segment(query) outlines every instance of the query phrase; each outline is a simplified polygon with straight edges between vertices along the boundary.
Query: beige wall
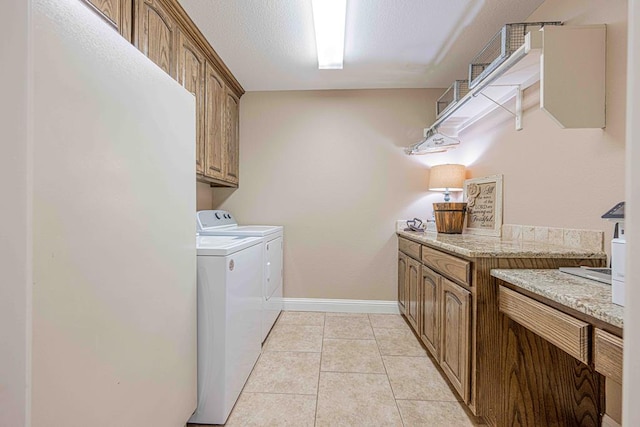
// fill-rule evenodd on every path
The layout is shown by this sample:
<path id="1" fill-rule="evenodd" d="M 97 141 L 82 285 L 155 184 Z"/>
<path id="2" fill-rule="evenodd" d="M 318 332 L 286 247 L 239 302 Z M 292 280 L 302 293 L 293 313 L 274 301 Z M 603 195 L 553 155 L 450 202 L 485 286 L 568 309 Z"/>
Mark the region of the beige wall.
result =
<path id="1" fill-rule="evenodd" d="M 208 210 L 213 208 L 213 190 L 208 183 L 197 182 L 196 189 L 196 210 Z"/>
<path id="2" fill-rule="evenodd" d="M 32 89 L 33 151 L 28 155 L 33 165 L 33 188 L 24 194 L 33 204 L 33 215 L 27 226 L 32 232 L 32 381 L 28 384 L 32 394 L 31 426 L 183 426 L 196 408 L 197 388 L 195 215 L 195 105 L 193 96 L 128 43 L 80 1 L 33 0 L 31 41 L 34 73 L 28 84 Z M 159 93 L 167 103 L 157 103 Z"/>
<path id="3" fill-rule="evenodd" d="M 640 0 L 629 0 L 629 70 L 628 80 L 629 90 L 627 118 L 627 137 L 629 142 L 627 146 L 627 152 L 626 194 L 628 203 L 627 218 L 627 251 L 625 300 L 624 363 L 623 391 L 624 405 L 624 426 L 635 426 L 640 425 L 640 406 L 637 399 L 640 394 L 640 359 L 638 355 L 640 348 L 640 287 L 636 285 L 640 282 L 640 265 L 637 261 L 640 257 L 640 178 L 640 170 L 637 165 L 640 158 L 640 84 L 637 78 L 640 73 Z"/>
<path id="4" fill-rule="evenodd" d="M 607 23 L 607 129 L 562 129 L 538 107 L 539 91 L 537 84 L 525 93 L 524 131 L 515 132 L 513 117 L 500 110 L 461 133 L 462 146 L 447 153 L 407 157 L 400 148 L 418 140 L 423 127 L 433 121 L 433 102 L 443 90 L 384 90 L 248 93 L 241 100 L 241 184 L 238 190 L 214 189 L 213 207 L 231 210 L 241 222 L 284 224 L 286 236 L 285 271 L 285 297 L 377 299 L 390 300 L 396 297 L 394 219 L 431 216 L 431 202 L 442 200 L 440 195 L 426 192 L 427 167 L 443 163 L 462 163 L 468 166 L 471 178 L 500 173 L 504 175 L 504 223 L 511 223 L 605 230 L 610 239 L 612 225 L 600 219 L 601 214 L 624 197 L 626 37 L 626 1 L 548 0 L 531 16 L 531 20 L 562 20 L 569 24 Z"/>
<path id="5" fill-rule="evenodd" d="M 468 165 L 470 176 L 479 177 L 500 173 L 504 175 L 504 222 L 509 223 L 603 230 L 607 232 L 605 242 L 608 247 L 613 225 L 599 218 L 605 211 L 624 198 L 626 59 L 627 29 L 626 0 L 601 0 L 585 2 L 580 0 L 547 0 L 528 20 L 562 20 L 567 25 L 596 24 L 607 23 L 606 129 L 562 129 L 543 111 L 539 109 L 539 88 L 537 84 L 525 92 L 525 103 L 528 107 L 525 112 L 522 131 L 515 131 L 514 117 L 500 110 L 461 133 L 461 147 L 448 153 L 430 156 L 424 159 L 428 165 L 449 162 L 459 162 Z"/>
<path id="6" fill-rule="evenodd" d="M 605 230 L 605 249 L 610 253 L 609 242 L 612 237 L 613 225 L 599 218 L 602 214 L 616 203 L 625 199 L 625 159 L 627 48 L 627 1 L 623 0 L 547 0 L 528 20 L 562 20 L 567 25 L 607 24 L 606 105 L 606 129 L 561 129 L 539 107 L 539 86 L 535 85 L 525 93 L 525 102 L 528 107 L 525 113 L 523 131 L 515 131 L 514 119 L 502 111 L 461 133 L 462 148 L 445 155 L 448 161 L 466 163 L 473 177 L 502 173 L 504 177 L 504 222 L 511 223 Z M 607 380 L 607 414 L 618 423 L 621 418 L 621 385 Z"/>
<path id="7" fill-rule="evenodd" d="M 0 211 L 0 297 L 0 341 L 2 348 L 0 352 L 0 426 L 23 426 L 29 423 L 30 394 L 27 385 L 30 381 L 30 338 L 31 334 L 30 321 L 31 310 L 28 304 L 32 288 L 29 223 L 31 212 L 28 190 L 31 184 L 30 174 L 32 165 L 29 155 L 32 148 L 28 130 L 27 77 L 29 71 L 27 55 L 30 1 L 3 2 L 0 20 L 4 35 L 0 44 L 0 57 L 11 60 L 5 60 L 0 68 L 0 127 L 2 134 L 0 141 L 0 193 L 2 197 L 2 207 Z"/>
<path id="8" fill-rule="evenodd" d="M 406 156 L 401 148 L 420 140 L 423 126 L 434 119 L 434 102 L 443 90 L 373 90 L 246 93 L 241 102 L 241 177 L 239 190 L 214 189 L 214 206 L 232 211 L 241 223 L 283 224 L 285 228 L 285 297 L 392 300 L 396 298 L 396 256 L 395 219 L 426 216 L 432 202 L 440 199 L 440 195 L 428 195 L 426 189 L 426 170 L 417 157 Z"/>

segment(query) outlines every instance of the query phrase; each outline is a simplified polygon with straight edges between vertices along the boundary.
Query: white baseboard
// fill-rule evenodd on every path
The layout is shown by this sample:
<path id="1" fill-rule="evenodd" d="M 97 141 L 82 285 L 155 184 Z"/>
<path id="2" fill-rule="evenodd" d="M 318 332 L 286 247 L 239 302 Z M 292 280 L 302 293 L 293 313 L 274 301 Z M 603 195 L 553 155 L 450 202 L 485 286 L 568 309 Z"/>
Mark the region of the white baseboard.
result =
<path id="1" fill-rule="evenodd" d="M 602 423 L 602 427 L 621 427 L 621 425 L 615 421 L 610 417 L 606 414 L 603 415 Z"/>
<path id="2" fill-rule="evenodd" d="M 283 298 L 284 310 L 293 311 L 339 312 L 379 314 L 399 314 L 398 304 L 397 301 L 363 300 L 333 299 L 294 298 Z"/>

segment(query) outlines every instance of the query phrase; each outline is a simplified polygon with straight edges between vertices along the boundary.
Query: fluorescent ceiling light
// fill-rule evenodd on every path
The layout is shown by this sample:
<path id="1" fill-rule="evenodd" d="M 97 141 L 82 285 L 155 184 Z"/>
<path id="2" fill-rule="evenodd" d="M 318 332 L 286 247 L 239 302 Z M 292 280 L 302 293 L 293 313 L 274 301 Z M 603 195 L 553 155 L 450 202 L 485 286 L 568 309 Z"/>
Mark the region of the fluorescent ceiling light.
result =
<path id="1" fill-rule="evenodd" d="M 346 13 L 346 0 L 312 0 L 313 13 L 319 69 L 343 69 L 344 44 Z"/>

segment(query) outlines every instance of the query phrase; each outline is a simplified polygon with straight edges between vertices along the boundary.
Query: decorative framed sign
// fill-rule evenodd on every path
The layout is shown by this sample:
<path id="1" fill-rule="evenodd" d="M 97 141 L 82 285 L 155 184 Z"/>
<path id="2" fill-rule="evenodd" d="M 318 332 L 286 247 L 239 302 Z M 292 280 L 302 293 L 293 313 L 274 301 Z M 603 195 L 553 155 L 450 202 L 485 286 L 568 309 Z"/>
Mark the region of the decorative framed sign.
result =
<path id="1" fill-rule="evenodd" d="M 501 236 L 503 198 L 502 197 L 503 183 L 503 175 L 494 175 L 489 177 L 469 179 L 464 181 L 464 189 L 463 198 L 467 203 L 467 209 L 465 221 L 464 232 L 470 234 L 493 236 Z"/>

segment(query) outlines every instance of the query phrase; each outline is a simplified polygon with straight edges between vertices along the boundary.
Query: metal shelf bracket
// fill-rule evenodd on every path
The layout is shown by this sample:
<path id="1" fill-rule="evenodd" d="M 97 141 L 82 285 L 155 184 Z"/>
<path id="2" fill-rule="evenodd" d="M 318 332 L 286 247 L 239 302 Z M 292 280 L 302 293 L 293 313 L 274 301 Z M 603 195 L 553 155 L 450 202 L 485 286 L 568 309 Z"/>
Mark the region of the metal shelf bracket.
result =
<path id="1" fill-rule="evenodd" d="M 517 84 L 516 88 L 515 101 L 516 103 L 515 108 L 515 112 L 506 107 L 502 104 L 486 95 L 485 93 L 481 92 L 479 94 L 496 105 L 509 113 L 515 117 L 515 128 L 518 132 L 523 129 L 522 123 L 523 107 L 523 90 L 521 86 Z"/>

